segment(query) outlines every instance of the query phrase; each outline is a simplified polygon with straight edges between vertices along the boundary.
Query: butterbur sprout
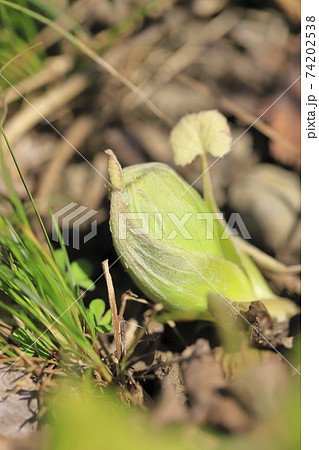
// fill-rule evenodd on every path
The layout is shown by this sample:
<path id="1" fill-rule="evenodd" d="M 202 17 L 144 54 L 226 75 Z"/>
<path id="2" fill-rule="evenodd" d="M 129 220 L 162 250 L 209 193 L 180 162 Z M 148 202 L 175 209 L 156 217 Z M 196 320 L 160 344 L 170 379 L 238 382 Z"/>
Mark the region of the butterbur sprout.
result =
<path id="1" fill-rule="evenodd" d="M 280 321 L 288 319 L 297 313 L 298 309 L 295 304 L 287 299 L 281 299 L 272 292 L 261 273 L 250 257 L 235 247 L 231 239 L 222 239 L 225 231 L 219 220 L 215 220 L 214 215 L 197 191 L 192 187 L 171 168 L 163 163 L 148 163 L 127 167 L 122 170 L 113 153 L 107 151 L 112 170 L 109 170 L 110 181 L 122 189 L 111 189 L 110 226 L 114 245 L 117 253 L 128 272 L 136 284 L 152 301 L 163 303 L 168 310 L 196 312 L 199 318 L 214 319 L 208 310 L 207 301 L 208 293 L 218 294 L 223 298 L 230 301 L 239 310 L 247 310 L 251 302 L 261 300 L 267 308 L 270 315 Z M 184 224 L 191 238 L 175 230 L 176 221 Z M 198 214 L 211 214 L 212 221 L 198 220 Z M 122 173 L 120 177 L 123 182 L 121 186 L 118 182 L 119 176 L 118 169 Z M 209 233 L 215 237 L 207 240 L 207 226 Z M 172 212 L 177 220 L 172 222 Z M 185 225 L 185 214 L 188 220 Z M 114 173 L 114 163 L 117 168 Z"/>

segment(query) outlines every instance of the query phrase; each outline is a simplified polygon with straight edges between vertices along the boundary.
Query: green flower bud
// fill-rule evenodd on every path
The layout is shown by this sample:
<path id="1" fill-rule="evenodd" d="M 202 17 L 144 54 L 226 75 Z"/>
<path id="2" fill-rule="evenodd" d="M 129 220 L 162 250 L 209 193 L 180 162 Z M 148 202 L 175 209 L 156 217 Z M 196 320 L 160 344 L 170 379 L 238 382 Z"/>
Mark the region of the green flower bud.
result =
<path id="1" fill-rule="evenodd" d="M 219 221 L 209 209 L 200 195 L 169 166 L 159 163 L 148 163 L 124 168 L 122 189 L 112 190 L 111 195 L 110 226 L 115 248 L 128 272 L 138 287 L 154 302 L 161 302 L 170 310 L 175 310 L 196 312 L 202 317 L 208 317 L 207 296 L 209 292 L 218 293 L 235 304 L 240 303 L 246 311 L 251 301 L 276 298 L 257 268 L 247 255 L 239 253 L 230 238 L 223 239 L 224 231 Z M 295 306 L 289 302 L 290 308 L 287 316 L 295 314 Z"/>

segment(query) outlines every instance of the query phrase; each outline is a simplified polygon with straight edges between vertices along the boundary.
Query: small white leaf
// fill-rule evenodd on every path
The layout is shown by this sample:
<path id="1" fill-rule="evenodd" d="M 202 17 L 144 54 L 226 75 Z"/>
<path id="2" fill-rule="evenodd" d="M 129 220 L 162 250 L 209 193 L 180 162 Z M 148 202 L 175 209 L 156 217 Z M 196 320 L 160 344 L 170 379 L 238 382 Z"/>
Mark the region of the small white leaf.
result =
<path id="1" fill-rule="evenodd" d="M 197 155 L 209 153 L 216 157 L 220 157 L 227 153 L 230 149 L 232 140 L 229 126 L 225 117 L 218 110 L 210 110 L 184 116 L 173 129 L 170 137 L 170 141 L 174 156 L 174 160 L 177 165 L 183 166 L 192 162 Z"/>

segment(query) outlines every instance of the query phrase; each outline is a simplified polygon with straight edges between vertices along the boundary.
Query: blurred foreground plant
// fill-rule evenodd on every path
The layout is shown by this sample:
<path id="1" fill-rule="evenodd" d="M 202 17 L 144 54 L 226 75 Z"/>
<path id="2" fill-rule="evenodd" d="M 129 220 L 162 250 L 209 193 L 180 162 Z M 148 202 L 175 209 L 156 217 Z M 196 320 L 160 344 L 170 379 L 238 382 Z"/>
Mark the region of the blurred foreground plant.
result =
<path id="1" fill-rule="evenodd" d="M 46 441 L 43 448 L 50 450 L 68 450 L 73 447 L 79 450 L 91 448 L 122 450 L 122 449 L 139 450 L 151 448 L 155 450 L 195 450 L 199 449 L 234 450 L 240 450 L 249 448 L 290 450 L 299 446 L 300 440 L 300 394 L 296 383 L 290 383 L 288 391 L 288 395 L 280 408 L 270 416 L 266 416 L 251 432 L 233 436 L 209 429 L 202 429 L 192 422 L 176 423 L 166 427 L 160 426 L 146 413 L 128 404 L 124 405 L 119 403 L 116 391 L 109 390 L 101 392 L 88 382 L 77 383 L 70 379 L 64 379 L 59 385 L 59 389 L 47 401 L 47 406 L 49 410 L 46 420 L 50 425 L 45 431 L 44 437 Z"/>

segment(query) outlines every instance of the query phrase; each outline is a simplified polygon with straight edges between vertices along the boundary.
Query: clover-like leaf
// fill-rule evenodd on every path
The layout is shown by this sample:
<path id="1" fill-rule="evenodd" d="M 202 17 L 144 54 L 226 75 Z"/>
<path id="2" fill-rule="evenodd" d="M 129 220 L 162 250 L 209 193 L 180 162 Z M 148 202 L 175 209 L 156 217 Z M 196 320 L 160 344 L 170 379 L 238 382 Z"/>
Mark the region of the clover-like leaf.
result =
<path id="1" fill-rule="evenodd" d="M 104 315 L 105 306 L 105 302 L 101 299 L 95 299 L 90 302 L 89 308 L 89 316 L 93 323 L 95 328 L 99 331 L 104 333 L 108 333 L 112 329 L 111 318 L 111 310 L 108 310 Z"/>
<path id="2" fill-rule="evenodd" d="M 177 165 L 183 166 L 192 162 L 196 156 L 209 153 L 216 157 L 223 157 L 230 149 L 232 140 L 229 126 L 225 117 L 218 110 L 210 110 L 186 115 L 181 119 L 173 129 L 170 136 L 170 141 L 174 156 L 174 160 Z"/>
<path id="3" fill-rule="evenodd" d="M 109 309 L 99 321 L 98 325 L 96 327 L 97 330 L 103 333 L 107 333 L 111 331 L 112 329 L 112 320 L 111 309 Z"/>
<path id="4" fill-rule="evenodd" d="M 102 316 L 104 312 L 105 308 L 105 304 L 103 300 L 101 299 L 95 299 L 90 302 L 89 309 L 92 312 L 96 319 L 96 322 L 100 321 L 99 320 Z"/>
<path id="5" fill-rule="evenodd" d="M 92 271 L 92 266 L 87 260 L 81 259 L 78 260 L 71 263 L 71 270 L 74 278 L 78 286 L 89 291 L 94 290 L 94 283 L 89 277 Z"/>

